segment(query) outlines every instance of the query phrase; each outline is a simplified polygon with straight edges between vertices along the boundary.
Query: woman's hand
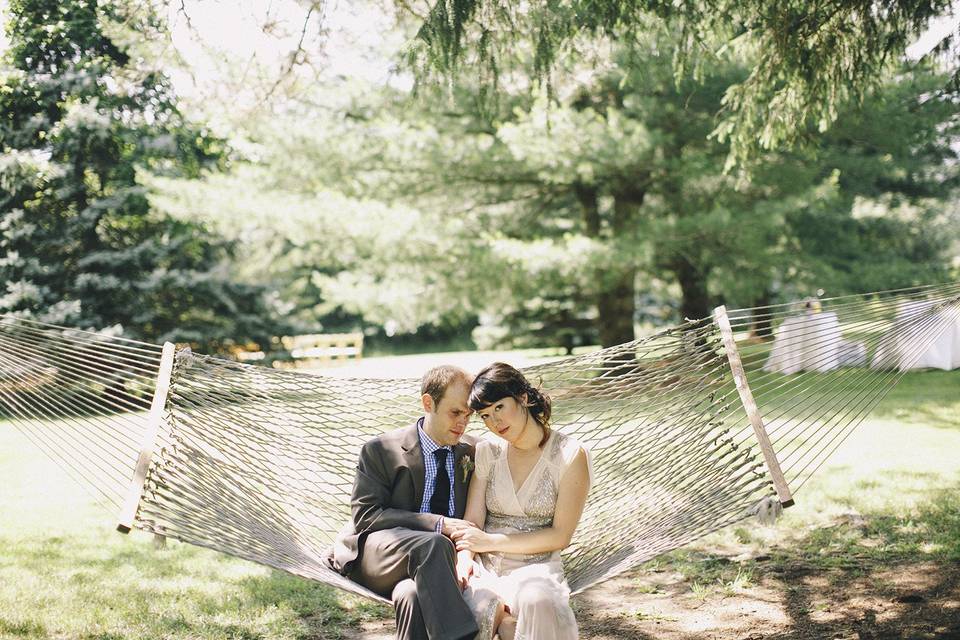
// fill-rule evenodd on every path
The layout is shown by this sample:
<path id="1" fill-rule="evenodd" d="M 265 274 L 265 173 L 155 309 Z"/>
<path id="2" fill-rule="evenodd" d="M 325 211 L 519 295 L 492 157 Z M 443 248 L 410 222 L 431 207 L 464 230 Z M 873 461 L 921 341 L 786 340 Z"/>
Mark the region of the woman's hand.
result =
<path id="1" fill-rule="evenodd" d="M 474 564 L 471 553 L 458 553 L 458 557 L 456 565 L 456 574 L 461 590 L 462 591 L 466 589 L 470 578 L 473 574 L 474 568 Z"/>
<path id="2" fill-rule="evenodd" d="M 494 551 L 498 536 L 486 533 L 478 528 L 466 528 L 454 532 L 451 536 L 455 543 L 457 551 L 467 550 L 478 553 Z"/>

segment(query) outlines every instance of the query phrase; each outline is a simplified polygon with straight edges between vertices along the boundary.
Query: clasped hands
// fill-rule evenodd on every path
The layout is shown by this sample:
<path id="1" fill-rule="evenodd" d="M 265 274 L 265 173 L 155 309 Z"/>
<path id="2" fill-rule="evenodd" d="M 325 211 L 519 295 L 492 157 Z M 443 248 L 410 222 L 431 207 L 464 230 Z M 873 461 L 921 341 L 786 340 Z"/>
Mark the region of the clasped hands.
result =
<path id="1" fill-rule="evenodd" d="M 457 551 L 470 551 L 474 553 L 480 553 L 494 550 L 494 536 L 483 531 L 475 524 L 469 521 L 445 517 L 442 532 L 454 541 Z"/>
<path id="2" fill-rule="evenodd" d="M 473 523 L 465 520 L 448 518 L 444 520 L 443 533 L 448 536 L 454 541 L 457 551 L 456 574 L 461 590 L 466 589 L 468 582 L 473 574 L 474 568 L 473 554 L 485 551 L 492 550 L 490 535 L 483 531 Z M 466 550 L 471 553 L 459 553 Z"/>

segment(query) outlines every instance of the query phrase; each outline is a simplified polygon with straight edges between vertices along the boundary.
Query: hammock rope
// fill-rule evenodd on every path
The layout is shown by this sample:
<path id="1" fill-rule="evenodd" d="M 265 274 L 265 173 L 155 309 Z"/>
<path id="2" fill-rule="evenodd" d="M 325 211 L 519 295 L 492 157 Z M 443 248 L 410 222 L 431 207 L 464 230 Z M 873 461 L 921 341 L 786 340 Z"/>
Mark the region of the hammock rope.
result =
<path id="1" fill-rule="evenodd" d="M 687 322 L 636 341 L 524 369 L 554 398 L 553 427 L 578 439 L 592 451 L 595 479 L 575 540 L 563 553 L 568 580 L 575 593 L 732 523 L 767 512 L 778 503 L 773 466 L 781 469 L 783 485 L 794 495 L 931 344 L 960 318 L 960 282 L 943 285 L 822 299 L 808 306 L 789 304 L 725 311 L 736 346 L 725 346 L 720 326 L 711 318 Z M 357 455 L 363 443 L 381 432 L 412 423 L 419 415 L 419 378 L 350 378 L 271 369 L 200 355 L 179 347 L 172 356 L 168 394 L 158 413 L 149 411 L 163 362 L 161 346 L 9 316 L 0 316 L 0 415 L 117 512 L 130 498 L 131 478 L 145 443 L 150 456 L 144 482 L 136 487 L 134 527 L 241 557 L 376 599 L 373 594 L 331 570 L 325 561 L 327 550 L 350 513 L 349 503 Z M 756 431 L 731 372 L 730 355 L 740 358 L 763 431 Z M 758 437 L 766 435 L 776 464 L 765 458 Z M 760 327 L 775 332 L 774 340 L 749 335 Z"/>

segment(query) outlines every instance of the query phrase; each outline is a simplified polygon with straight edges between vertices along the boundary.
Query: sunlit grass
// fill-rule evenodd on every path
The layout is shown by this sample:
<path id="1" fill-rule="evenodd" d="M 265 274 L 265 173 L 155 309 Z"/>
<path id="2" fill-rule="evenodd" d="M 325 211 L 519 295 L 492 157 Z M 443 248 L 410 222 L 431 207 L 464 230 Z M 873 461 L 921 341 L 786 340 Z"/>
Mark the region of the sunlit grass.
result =
<path id="1" fill-rule="evenodd" d="M 140 638 L 200 639 L 275 639 L 338 638 L 342 629 L 369 615 L 381 615 L 383 608 L 315 583 L 197 547 L 170 542 L 165 549 L 154 549 L 151 537 L 138 531 L 126 536 L 113 531 L 113 514 L 82 490 L 53 463 L 35 451 L 6 424 L 0 423 L 0 574 L 0 638 L 75 638 L 106 640 Z"/>

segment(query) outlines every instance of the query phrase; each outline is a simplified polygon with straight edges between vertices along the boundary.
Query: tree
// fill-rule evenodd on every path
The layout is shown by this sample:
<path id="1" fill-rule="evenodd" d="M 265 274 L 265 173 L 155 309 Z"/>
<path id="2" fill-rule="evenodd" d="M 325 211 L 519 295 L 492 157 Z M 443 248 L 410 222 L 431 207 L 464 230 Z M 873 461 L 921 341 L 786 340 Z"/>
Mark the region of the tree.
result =
<path id="1" fill-rule="evenodd" d="M 523 175 L 533 176 L 524 198 L 500 189 L 496 197 L 518 203 L 508 213 L 514 220 L 499 219 L 504 231 L 524 239 L 517 231 L 526 225 L 526 241 L 551 239 L 565 259 L 566 274 L 558 282 L 582 281 L 592 297 L 600 343 L 607 346 L 634 339 L 635 300 L 650 276 L 666 277 L 680 286 L 680 317 L 699 318 L 709 315 L 715 297 L 709 291 L 711 271 L 738 261 L 757 269 L 772 268 L 778 258 L 775 248 L 783 225 L 783 201 L 815 196 L 818 177 L 795 160 L 770 156 L 745 187 L 723 172 L 728 146 L 707 136 L 727 88 L 745 75 L 744 65 L 733 58 L 713 67 L 704 78 L 677 81 L 672 70 L 671 37 L 669 31 L 650 36 L 645 53 L 625 52 L 607 70 L 570 92 L 563 104 L 538 103 L 496 127 L 494 136 Z M 458 164 L 484 184 L 511 184 L 509 175 L 493 181 L 490 166 Z M 512 165 L 501 160 L 494 165 L 501 170 Z M 578 245 L 578 251 L 563 250 Z"/>
<path id="2" fill-rule="evenodd" d="M 184 341 L 215 349 L 232 340 L 264 339 L 269 336 L 269 312 L 261 289 L 236 282 L 228 271 L 235 248 L 200 225 L 152 213 L 142 175 L 146 172 L 197 178 L 204 167 L 216 167 L 226 158 L 222 142 L 181 115 L 167 77 L 147 61 L 149 52 L 133 44 L 143 37 L 149 42 L 163 39 L 162 27 L 149 4 L 131 5 L 87 1 L 17 0 L 10 3 L 7 31 L 11 43 L 4 58 L 0 91 L 0 146 L 3 152 L 0 179 L 0 244 L 7 255 L 0 267 L 0 282 L 5 286 L 0 311 L 31 314 L 53 322 L 92 327 L 119 325 L 128 336 L 144 339 Z"/>
<path id="3" fill-rule="evenodd" d="M 731 160 L 742 161 L 762 150 L 797 142 L 812 125 L 822 131 L 837 119 L 838 110 L 852 97 L 861 97 L 933 18 L 950 14 L 950 0 L 904 0 L 882 3 L 859 0 L 835 0 L 813 3 L 796 0 L 772 3 L 756 0 L 727 0 L 668 2 L 625 2 L 621 0 L 577 0 L 570 2 L 499 3 L 492 0 L 460 0 L 428 4 L 400 3 L 423 21 L 408 57 L 421 80 L 438 76 L 456 83 L 465 70 L 478 65 L 494 93 L 519 74 L 547 84 L 566 56 L 590 57 L 598 36 L 640 53 L 646 45 L 646 34 L 665 23 L 681 35 L 673 58 L 678 80 L 691 73 L 696 78 L 715 64 L 717 50 L 732 48 L 747 52 L 755 63 L 747 76 L 726 91 L 724 116 L 714 133 L 731 141 Z M 936 50 L 955 54 L 955 40 L 960 34 L 946 36 Z M 953 85 L 960 79 L 960 68 L 953 59 Z"/>
<path id="4" fill-rule="evenodd" d="M 835 127 L 825 135 L 816 158 L 822 172 L 835 172 L 837 189 L 828 206 L 798 207 L 786 217 L 796 262 L 795 283 L 828 289 L 832 294 L 904 287 L 948 280 L 948 253 L 958 236 L 956 212 L 949 207 L 960 185 L 957 144 L 960 139 L 960 123 L 955 97 L 939 91 L 946 78 L 922 64 L 907 68 L 867 95 L 861 108 L 842 110 Z"/>
<path id="5" fill-rule="evenodd" d="M 804 288 L 853 286 L 813 267 L 826 264 L 811 225 L 800 223 L 802 212 L 820 212 L 834 221 L 850 220 L 858 189 L 868 188 L 857 176 L 859 152 L 833 142 L 823 148 L 765 153 L 745 183 L 723 171 L 729 145 L 708 135 L 728 87 L 744 79 L 748 65 L 731 56 L 701 77 L 676 82 L 668 34 L 658 34 L 644 53 L 627 52 L 600 74 L 566 89 L 561 103 L 517 94 L 493 113 L 464 93 L 454 103 L 423 101 L 415 108 L 395 91 L 359 92 L 349 105 L 317 115 L 302 109 L 261 134 L 262 179 L 272 193 L 259 201 L 236 185 L 227 189 L 248 205 L 244 217 L 286 201 L 278 194 L 297 194 L 297 214 L 265 224 L 310 247 L 307 270 L 326 314 L 337 308 L 401 331 L 481 319 L 483 340 L 520 345 L 536 342 L 574 346 L 575 334 L 611 345 L 634 339 L 635 302 L 654 278 L 676 283 L 680 317 L 704 318 L 720 298 L 745 305 L 791 297 Z M 899 99 L 877 94 L 890 113 L 845 109 L 835 135 L 861 137 L 882 156 L 891 155 L 887 177 L 876 176 L 873 193 L 888 194 L 892 176 L 903 170 L 931 179 L 924 192 L 932 205 L 950 194 L 949 166 L 941 166 L 950 149 L 948 102 L 937 99 L 922 114 L 906 99 L 921 87 L 908 83 Z M 879 127 L 869 132 L 847 131 L 854 119 L 889 121 L 893 118 L 914 118 L 892 136 Z M 928 244 L 927 265 L 945 262 L 941 251 Z M 855 235 L 859 227 L 826 222 L 820 226 Z M 925 71 L 929 89 L 944 79 Z M 241 209 L 227 207 L 223 214 L 236 216 Z"/>
<path id="6" fill-rule="evenodd" d="M 482 84 L 458 83 L 452 100 L 421 86 L 421 102 L 412 104 L 403 92 L 358 87 L 350 84 L 318 86 L 272 117 L 272 124 L 255 132 L 263 201 L 250 196 L 241 177 L 223 189 L 244 203 L 222 210 L 249 218 L 277 203 L 258 229 L 272 229 L 296 246 L 302 280 L 311 284 L 300 308 L 325 315 L 336 310 L 402 331 L 472 322 L 476 318 L 514 344 L 532 338 L 570 345 L 569 325 L 609 345 L 632 339 L 637 300 L 657 281 L 673 282 L 681 316 L 703 317 L 721 297 L 734 304 L 768 303 L 793 296 L 802 288 L 840 285 L 816 269 L 818 244 L 802 235 L 813 228 L 794 224 L 801 212 L 827 212 L 838 220 L 850 219 L 856 198 L 843 192 L 846 173 L 857 167 L 854 155 L 844 165 L 816 147 L 758 155 L 747 182 L 724 171 L 731 144 L 709 135 L 729 89 L 747 79 L 754 60 L 732 48 L 714 58 L 711 67 L 677 77 L 675 50 L 683 35 L 660 25 L 644 34 L 643 47 L 626 47 L 594 70 L 569 59 L 570 69 L 553 84 L 554 96 L 531 96 L 523 85 L 504 91 L 495 105 L 484 99 Z M 284 226 L 284 194 L 295 197 L 297 214 Z M 285 262 L 279 253 L 258 260 L 266 274 Z M 842 108 L 838 132 L 859 108 L 853 101 Z M 946 171 L 932 155 L 921 162 L 930 175 Z M 950 191 L 946 181 L 929 196 L 936 202 Z M 934 133 L 945 130 L 924 117 L 921 126 Z M 932 136 L 929 144 L 949 147 L 948 137 Z M 898 172 L 910 155 L 895 153 Z M 932 250 L 926 254 L 931 265 L 944 257 Z M 857 227 L 843 224 L 832 227 L 853 234 Z M 798 132 L 814 139 L 815 127 Z"/>

